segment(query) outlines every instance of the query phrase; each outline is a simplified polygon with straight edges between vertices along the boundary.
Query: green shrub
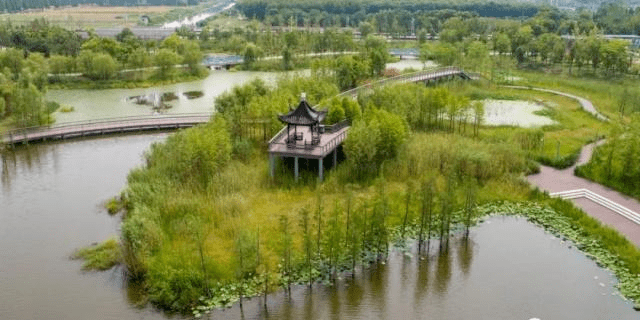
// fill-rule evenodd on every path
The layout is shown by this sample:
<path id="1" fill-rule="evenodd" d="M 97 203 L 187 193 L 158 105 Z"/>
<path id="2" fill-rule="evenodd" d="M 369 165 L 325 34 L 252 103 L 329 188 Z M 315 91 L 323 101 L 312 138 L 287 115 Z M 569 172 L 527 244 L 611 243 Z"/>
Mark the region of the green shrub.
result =
<path id="1" fill-rule="evenodd" d="M 249 160 L 254 152 L 254 148 L 253 143 L 250 139 L 238 137 L 234 139 L 233 144 L 233 155 L 236 159 L 244 161 Z"/>
<path id="2" fill-rule="evenodd" d="M 105 203 L 105 207 L 110 215 L 114 215 L 121 211 L 123 208 L 123 204 L 121 200 L 116 197 L 114 197 L 110 199 Z"/>
<path id="3" fill-rule="evenodd" d="M 379 168 L 384 161 L 395 158 L 399 150 L 403 145 L 407 137 L 407 125 L 401 117 L 384 110 L 370 109 L 362 120 L 355 122 L 349 131 L 349 135 L 344 144 L 344 149 L 355 178 L 363 178 L 370 177 L 377 174 Z"/>

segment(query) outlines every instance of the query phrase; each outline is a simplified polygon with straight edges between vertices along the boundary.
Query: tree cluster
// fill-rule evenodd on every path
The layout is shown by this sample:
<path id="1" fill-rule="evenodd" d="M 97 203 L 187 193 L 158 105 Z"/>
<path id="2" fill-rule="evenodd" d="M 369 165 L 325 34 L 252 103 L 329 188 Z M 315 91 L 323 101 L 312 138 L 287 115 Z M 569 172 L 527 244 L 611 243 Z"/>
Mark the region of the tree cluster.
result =
<path id="1" fill-rule="evenodd" d="M 58 107 L 54 104 L 49 104 L 45 103 L 44 97 L 47 87 L 47 71 L 48 69 L 46 61 L 42 54 L 38 53 L 31 53 L 25 58 L 22 50 L 14 49 L 8 49 L 4 51 L 0 51 L 0 120 L 6 118 L 10 118 L 15 126 L 20 127 L 36 126 L 50 123 L 54 120 L 49 115 Z"/>
<path id="2" fill-rule="evenodd" d="M 608 137 L 606 143 L 596 148 L 592 157 L 587 164 L 576 169 L 576 174 L 590 179 L 619 190 L 636 198 L 640 198 L 640 116 L 636 113 L 631 118 L 630 122 L 614 128 Z"/>
<path id="3" fill-rule="evenodd" d="M 255 0 L 244 0 L 238 3 L 238 10 L 248 17 L 257 19 L 278 26 L 287 25 L 304 26 L 308 25 L 321 27 L 338 26 L 343 27 L 347 26 L 356 27 L 374 17 L 380 21 L 378 31 L 385 32 L 393 32 L 394 26 L 407 30 L 411 30 L 411 19 L 405 19 L 409 15 L 416 18 L 415 27 L 427 29 L 428 22 L 423 25 L 423 20 L 416 17 L 423 15 L 429 16 L 429 12 L 443 10 L 472 12 L 481 16 L 496 17 L 505 17 L 532 16 L 536 14 L 538 9 L 535 5 L 524 3 L 500 2 L 502 3 L 479 1 L 475 2 L 443 1 L 427 2 L 411 0 L 398 1 L 366 0 L 343 2 L 332 0 L 312 1 L 295 1 L 273 0 L 269 1 Z"/>
<path id="4" fill-rule="evenodd" d="M 17 48 L 32 52 L 40 52 L 46 57 L 55 54 L 59 55 L 76 56 L 79 54 L 82 41 L 78 34 L 57 26 L 51 26 L 44 18 L 33 20 L 30 24 L 22 26 L 16 26 L 9 23 L 0 24 L 0 46 Z"/>

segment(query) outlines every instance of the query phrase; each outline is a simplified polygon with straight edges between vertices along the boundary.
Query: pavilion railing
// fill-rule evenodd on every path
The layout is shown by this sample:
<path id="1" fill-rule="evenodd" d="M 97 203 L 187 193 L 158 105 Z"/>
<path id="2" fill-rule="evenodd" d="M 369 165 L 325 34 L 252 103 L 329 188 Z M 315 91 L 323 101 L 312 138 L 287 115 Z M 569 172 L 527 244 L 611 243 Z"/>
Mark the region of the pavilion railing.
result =
<path id="1" fill-rule="evenodd" d="M 325 128 L 325 132 L 331 133 L 333 132 L 337 132 L 346 127 L 350 126 L 351 124 L 349 120 L 344 120 L 330 126 L 326 126 Z"/>
<path id="2" fill-rule="evenodd" d="M 322 153 L 324 154 L 336 148 L 341 142 L 345 140 L 347 136 L 348 130 L 345 130 L 322 146 Z"/>

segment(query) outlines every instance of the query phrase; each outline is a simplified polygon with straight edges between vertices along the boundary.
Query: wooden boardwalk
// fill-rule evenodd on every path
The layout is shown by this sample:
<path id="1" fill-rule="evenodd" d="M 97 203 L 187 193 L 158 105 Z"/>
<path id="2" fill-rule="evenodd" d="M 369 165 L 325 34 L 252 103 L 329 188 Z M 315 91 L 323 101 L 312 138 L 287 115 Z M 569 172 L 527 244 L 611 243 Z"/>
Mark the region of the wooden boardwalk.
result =
<path id="1" fill-rule="evenodd" d="M 179 114 L 114 118 L 88 121 L 65 123 L 47 127 L 35 127 L 13 130 L 3 133 L 0 137 L 3 144 L 15 144 L 35 142 L 51 140 L 57 140 L 98 135 L 155 130 L 165 130 L 191 127 L 209 121 L 211 114 L 199 113 L 195 114 Z"/>
<path id="2" fill-rule="evenodd" d="M 56 140 L 117 133 L 184 128 L 207 122 L 210 118 L 211 114 L 177 114 L 173 115 L 166 115 L 131 117 L 115 118 L 78 122 L 58 124 L 46 127 L 33 127 L 8 131 L 0 134 L 0 141 L 4 144 L 16 144 L 52 140 Z M 455 78 L 474 79 L 473 75 L 466 73 L 461 69 L 456 67 L 442 67 L 416 72 L 382 80 L 341 93 L 339 96 L 349 96 L 356 97 L 360 94 L 366 93 L 386 85 L 411 82 L 432 82 Z M 340 132 L 331 133 L 325 137 L 321 138 L 320 144 L 316 145 L 312 148 L 303 145 L 290 148 L 285 151 L 280 149 L 284 146 L 280 140 L 285 139 L 272 139 L 274 151 L 278 153 L 286 153 L 293 156 L 306 154 L 314 158 L 325 156 L 338 146 L 346 137 L 347 126 Z"/>

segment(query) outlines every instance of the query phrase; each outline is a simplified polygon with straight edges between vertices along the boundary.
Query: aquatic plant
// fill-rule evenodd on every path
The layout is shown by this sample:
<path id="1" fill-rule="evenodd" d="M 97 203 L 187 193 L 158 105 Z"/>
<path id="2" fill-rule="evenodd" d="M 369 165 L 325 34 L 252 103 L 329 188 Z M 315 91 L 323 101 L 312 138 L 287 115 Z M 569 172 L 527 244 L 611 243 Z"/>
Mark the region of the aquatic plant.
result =
<path id="1" fill-rule="evenodd" d="M 72 255 L 72 259 L 80 259 L 84 260 L 83 267 L 84 270 L 107 270 L 122 262 L 122 253 L 120 245 L 116 237 L 112 237 L 99 244 L 96 244 L 89 247 L 80 249 Z"/>

